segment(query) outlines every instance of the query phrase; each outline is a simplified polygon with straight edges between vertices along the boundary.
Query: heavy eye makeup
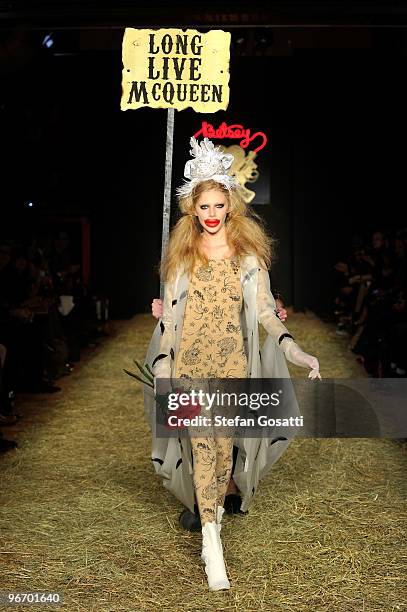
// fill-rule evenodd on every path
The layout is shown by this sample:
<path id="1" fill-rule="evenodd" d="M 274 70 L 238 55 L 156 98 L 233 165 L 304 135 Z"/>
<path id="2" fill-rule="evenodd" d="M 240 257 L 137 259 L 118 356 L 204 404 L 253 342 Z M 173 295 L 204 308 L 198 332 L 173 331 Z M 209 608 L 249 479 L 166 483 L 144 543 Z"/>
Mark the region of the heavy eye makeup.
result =
<path id="1" fill-rule="evenodd" d="M 208 208 L 210 206 L 208 205 L 201 205 L 198 207 L 202 210 L 204 210 Z M 215 207 L 218 208 L 224 208 L 225 204 L 221 203 L 220 204 L 216 204 Z"/>

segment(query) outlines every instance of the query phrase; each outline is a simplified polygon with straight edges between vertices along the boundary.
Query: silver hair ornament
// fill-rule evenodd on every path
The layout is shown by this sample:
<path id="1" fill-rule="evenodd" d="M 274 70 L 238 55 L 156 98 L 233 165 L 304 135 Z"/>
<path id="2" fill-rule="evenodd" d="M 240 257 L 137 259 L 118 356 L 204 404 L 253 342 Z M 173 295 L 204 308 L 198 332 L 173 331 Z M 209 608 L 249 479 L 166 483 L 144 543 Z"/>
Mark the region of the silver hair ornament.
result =
<path id="1" fill-rule="evenodd" d="M 199 144 L 195 138 L 191 137 L 190 142 L 191 148 L 190 153 L 194 159 L 189 160 L 185 165 L 184 171 L 184 175 L 187 179 L 184 184 L 177 188 L 176 192 L 179 197 L 184 197 L 189 196 L 196 185 L 203 181 L 211 179 L 221 184 L 229 190 L 239 187 L 239 184 L 235 177 L 227 174 L 227 170 L 231 167 L 234 159 L 233 155 L 223 153 L 219 147 L 215 147 L 212 141 L 206 138 Z"/>

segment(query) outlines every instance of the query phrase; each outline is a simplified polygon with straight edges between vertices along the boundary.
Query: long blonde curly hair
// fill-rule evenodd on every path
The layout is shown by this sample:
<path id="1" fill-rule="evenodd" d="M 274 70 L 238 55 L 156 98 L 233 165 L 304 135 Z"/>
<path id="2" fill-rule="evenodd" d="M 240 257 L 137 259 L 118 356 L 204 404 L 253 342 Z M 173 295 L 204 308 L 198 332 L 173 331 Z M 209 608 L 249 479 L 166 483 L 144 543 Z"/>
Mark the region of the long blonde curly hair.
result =
<path id="1" fill-rule="evenodd" d="M 208 265 L 208 259 L 200 248 L 200 241 L 202 228 L 195 214 L 196 202 L 202 193 L 214 189 L 221 191 L 226 197 L 229 203 L 229 210 L 225 224 L 228 245 L 233 251 L 239 261 L 246 255 L 256 255 L 262 267 L 269 269 L 271 262 L 272 246 L 274 242 L 265 229 L 263 220 L 243 200 L 240 194 L 240 189 L 233 189 L 229 192 L 223 185 L 209 178 L 197 184 L 189 196 L 179 198 L 179 208 L 182 215 L 171 231 L 166 252 L 160 263 L 160 271 L 161 277 L 165 282 L 174 278 L 177 270 L 181 265 L 190 277 L 197 262 Z"/>

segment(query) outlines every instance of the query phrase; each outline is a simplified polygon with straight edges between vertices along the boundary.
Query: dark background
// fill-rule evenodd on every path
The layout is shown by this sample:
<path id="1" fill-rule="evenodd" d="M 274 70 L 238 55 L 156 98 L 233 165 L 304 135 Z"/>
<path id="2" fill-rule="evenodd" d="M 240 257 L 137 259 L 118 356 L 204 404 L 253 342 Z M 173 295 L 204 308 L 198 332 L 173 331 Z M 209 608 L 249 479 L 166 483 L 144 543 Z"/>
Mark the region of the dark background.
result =
<path id="1" fill-rule="evenodd" d="M 288 304 L 321 312 L 330 311 L 333 294 L 333 264 L 347 254 L 356 235 L 368 240 L 375 229 L 391 230 L 405 226 L 406 44 L 404 30 L 394 27 L 355 36 L 355 30 L 331 30 L 333 44 L 321 43 L 321 31 L 316 28 L 303 28 L 301 45 L 298 33 L 267 30 L 250 27 L 243 29 L 245 50 L 239 49 L 239 31 L 234 30 L 231 62 L 230 103 L 227 112 L 203 116 L 189 110 L 175 113 L 175 136 L 173 189 L 181 182 L 183 166 L 187 158 L 189 138 L 205 118 L 217 126 L 222 120 L 265 132 L 270 140 L 266 148 L 258 154 L 268 159 L 269 203 L 255 208 L 265 218 L 278 243 L 272 278 Z M 166 110 L 120 111 L 121 81 L 120 27 L 111 32 L 102 26 L 98 44 L 78 23 L 68 30 L 53 27 L 54 46 L 48 50 L 41 45 L 46 30 L 14 24 L 1 31 L 1 63 L 0 124 L 3 161 L 0 188 L 1 222 L 0 239 L 30 234 L 50 217 L 89 218 L 91 234 L 91 290 L 110 296 L 112 316 L 123 317 L 148 310 L 152 298 L 158 294 L 159 280 L 155 270 L 160 257 Z M 258 32 L 268 34 L 263 47 L 259 46 Z"/>

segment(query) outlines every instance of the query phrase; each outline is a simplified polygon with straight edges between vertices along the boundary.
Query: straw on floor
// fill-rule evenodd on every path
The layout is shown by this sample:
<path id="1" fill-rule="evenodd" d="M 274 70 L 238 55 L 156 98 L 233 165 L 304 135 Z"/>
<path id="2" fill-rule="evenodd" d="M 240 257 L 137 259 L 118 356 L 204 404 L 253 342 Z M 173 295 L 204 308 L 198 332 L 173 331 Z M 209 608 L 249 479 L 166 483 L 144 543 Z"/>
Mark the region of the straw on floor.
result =
<path id="1" fill-rule="evenodd" d="M 187 533 L 177 526 L 181 505 L 166 492 L 151 466 L 149 430 L 143 415 L 141 387 L 122 372 L 134 359 L 142 359 L 154 324 L 150 315 L 139 315 L 128 321 L 114 323 L 114 334 L 83 361 L 72 376 L 62 379 L 61 395 L 26 397 L 18 409 L 25 415 L 17 426 L 8 429 L 8 435 L 19 441 L 19 448 L 0 458 L 2 501 L 0 516 L 0 590 L 63 592 L 65 611 L 154 611 L 223 610 L 289 612 L 311 612 L 394 611 L 406 609 L 406 526 L 405 501 L 406 455 L 402 443 L 383 439 L 295 439 L 263 482 L 247 517 L 226 517 L 222 533 L 231 587 L 230 592 L 209 592 L 200 560 L 200 533 Z M 310 314 L 291 314 L 286 324 L 301 345 L 320 358 L 322 376 L 347 377 L 364 375 L 346 346 L 346 339 L 335 336 L 334 329 Z M 305 376 L 305 370 L 291 367 L 294 376 Z M 58 609 L 48 605 L 32 607 L 36 610 Z"/>

